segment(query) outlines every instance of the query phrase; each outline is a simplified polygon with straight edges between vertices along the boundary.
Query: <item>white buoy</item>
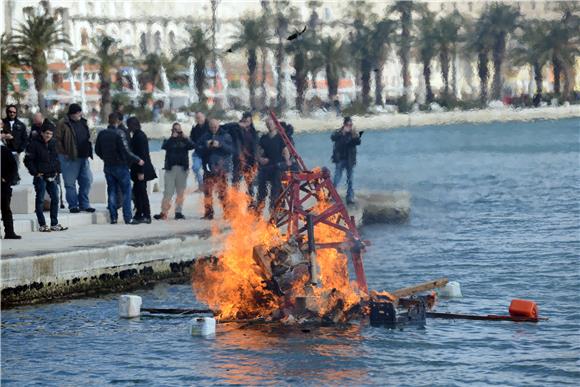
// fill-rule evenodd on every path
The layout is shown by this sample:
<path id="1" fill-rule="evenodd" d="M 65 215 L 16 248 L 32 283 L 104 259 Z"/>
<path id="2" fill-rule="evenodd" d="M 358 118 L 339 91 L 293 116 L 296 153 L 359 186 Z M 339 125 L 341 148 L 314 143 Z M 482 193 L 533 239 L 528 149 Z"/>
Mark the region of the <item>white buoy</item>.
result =
<path id="1" fill-rule="evenodd" d="M 216 330 L 216 322 L 215 318 L 211 317 L 194 317 L 190 322 L 190 332 L 192 336 L 207 336 L 214 335 Z"/>
<path id="2" fill-rule="evenodd" d="M 439 289 L 438 292 L 439 297 L 444 298 L 461 298 L 462 296 L 461 290 L 460 283 L 456 281 L 452 281 L 447 283 L 445 287 Z"/>
<path id="3" fill-rule="evenodd" d="M 140 296 L 132 295 L 121 295 L 119 298 L 118 310 L 119 312 L 119 317 L 124 318 L 132 318 L 139 317 L 142 303 L 142 299 Z"/>

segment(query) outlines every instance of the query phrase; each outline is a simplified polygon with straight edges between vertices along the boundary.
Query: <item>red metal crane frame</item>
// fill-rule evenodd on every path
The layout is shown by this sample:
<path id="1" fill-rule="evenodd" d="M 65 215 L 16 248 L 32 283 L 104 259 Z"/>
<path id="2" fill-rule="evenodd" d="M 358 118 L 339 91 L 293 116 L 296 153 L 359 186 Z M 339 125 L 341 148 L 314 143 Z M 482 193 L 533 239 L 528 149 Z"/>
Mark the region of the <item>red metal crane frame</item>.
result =
<path id="1" fill-rule="evenodd" d="M 313 226 L 321 223 L 338 230 L 344 234 L 344 238 L 332 242 L 316 243 L 316 249 L 333 248 L 343 252 L 348 251 L 350 252 L 358 286 L 363 291 L 368 294 L 368 290 L 362 255 L 365 248 L 365 244 L 358 231 L 353 217 L 349 216 L 346 206 L 338 194 L 331 180 L 330 171 L 326 168 L 308 170 L 304 162 L 296 150 L 273 111 L 271 111 L 270 115 L 291 156 L 295 159 L 298 166 L 298 171 L 289 171 L 282 176 L 282 191 L 271 214 L 270 222 L 279 228 L 287 226 L 286 235 L 287 239 L 293 239 L 302 244 L 307 241 L 307 224 L 306 217 L 312 214 Z M 318 203 L 325 201 L 328 205 L 320 214 L 316 208 Z M 313 206 L 311 199 L 316 199 Z"/>

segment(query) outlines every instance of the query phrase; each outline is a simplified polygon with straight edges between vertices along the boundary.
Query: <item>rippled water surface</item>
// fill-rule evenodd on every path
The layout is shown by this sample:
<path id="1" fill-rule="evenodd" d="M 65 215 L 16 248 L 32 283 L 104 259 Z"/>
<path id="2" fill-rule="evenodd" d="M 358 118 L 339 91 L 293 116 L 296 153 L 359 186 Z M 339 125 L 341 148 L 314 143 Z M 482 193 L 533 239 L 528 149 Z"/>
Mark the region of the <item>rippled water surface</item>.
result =
<path id="1" fill-rule="evenodd" d="M 363 233 L 373 244 L 364 257 L 370 288 L 392 289 L 442 276 L 461 282 L 464 299 L 440 302 L 438 311 L 504 314 L 512 298 L 532 299 L 538 303 L 541 315 L 551 319 L 536 325 L 499 322 L 429 320 L 425 329 L 390 330 L 373 328 L 364 323 L 340 328 L 323 327 L 305 332 L 297 328 L 220 326 L 214 339 L 190 338 L 186 318 L 143 318 L 137 321 L 118 320 L 116 296 L 76 300 L 57 304 L 16 308 L 2 313 L 2 385 L 185 385 L 216 384 L 443 385 L 465 384 L 528 385 L 577 385 L 580 381 L 580 260 L 580 132 L 578 119 L 534 122 L 411 128 L 365 133 L 356 170 L 356 187 L 380 190 L 408 190 L 412 196 L 412 219 L 408 225 L 366 227 Z M 139 292 L 147 306 L 184 307 L 195 305 L 189 286 L 158 285 L 155 289 Z M 297 146 L 309 166 L 330 164 L 329 133 L 297 135 Z"/>

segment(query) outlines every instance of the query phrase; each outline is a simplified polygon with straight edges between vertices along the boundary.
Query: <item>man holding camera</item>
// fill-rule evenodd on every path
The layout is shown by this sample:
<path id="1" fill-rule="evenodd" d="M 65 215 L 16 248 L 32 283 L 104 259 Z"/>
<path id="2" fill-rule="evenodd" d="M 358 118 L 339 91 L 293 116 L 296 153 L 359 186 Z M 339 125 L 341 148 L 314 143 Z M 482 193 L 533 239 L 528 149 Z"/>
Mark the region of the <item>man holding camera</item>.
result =
<path id="1" fill-rule="evenodd" d="M 175 205 L 175 220 L 184 220 L 185 218 L 182 212 L 185 191 L 187 186 L 187 180 L 189 168 L 189 157 L 188 152 L 195 147 L 194 143 L 184 134 L 180 123 L 175 122 L 172 126 L 170 139 L 163 140 L 162 149 L 166 151 L 164 169 L 164 191 L 160 213 L 153 216 L 158 220 L 167 220 L 173 196 L 176 194 Z"/>
<path id="2" fill-rule="evenodd" d="M 209 220 L 214 218 L 213 199 L 213 193 L 216 188 L 218 197 L 225 212 L 227 183 L 227 175 L 230 168 L 231 159 L 234 149 L 231 136 L 221 128 L 217 119 L 211 119 L 209 122 L 209 132 L 202 136 L 198 145 L 205 156 L 204 175 L 203 187 L 204 191 L 204 216 L 201 218 Z"/>
<path id="3" fill-rule="evenodd" d="M 338 189 L 344 170 L 346 170 L 347 184 L 347 193 L 346 198 L 347 204 L 354 204 L 353 173 L 354 167 L 356 163 L 356 156 L 357 152 L 356 147 L 361 144 L 361 135 L 363 132 L 358 133 L 353 127 L 353 122 L 351 117 L 345 117 L 343 121 L 343 126 L 331 135 L 331 139 L 334 144 L 333 148 L 332 161 L 336 166 L 333 184 Z"/>
<path id="4" fill-rule="evenodd" d="M 24 163 L 30 173 L 33 177 L 33 182 L 36 194 L 35 203 L 35 211 L 37 218 L 40 232 L 63 231 L 69 228 L 61 226 L 58 222 L 59 196 L 59 187 L 56 179 L 61 170 L 56 147 L 56 141 L 52 138 L 56 128 L 51 121 L 45 120 L 42 125 L 40 130 L 40 134 L 33 138 L 27 148 Z M 46 223 L 43 211 L 44 209 L 44 199 L 47 191 L 50 198 L 50 217 L 51 223 L 50 228 Z"/>

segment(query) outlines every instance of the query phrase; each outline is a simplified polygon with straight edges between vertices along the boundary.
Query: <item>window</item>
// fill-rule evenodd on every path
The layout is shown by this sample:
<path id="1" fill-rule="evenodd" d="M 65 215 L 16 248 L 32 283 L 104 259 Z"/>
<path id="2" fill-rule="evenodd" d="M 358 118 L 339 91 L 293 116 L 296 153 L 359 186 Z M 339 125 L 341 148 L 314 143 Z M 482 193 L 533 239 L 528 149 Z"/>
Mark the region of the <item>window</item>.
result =
<path id="1" fill-rule="evenodd" d="M 139 48 L 140 46 L 140 51 L 141 55 L 147 55 L 148 52 L 147 47 L 147 39 L 145 33 L 142 33 L 140 36 L 140 43 Z"/>
<path id="2" fill-rule="evenodd" d="M 154 41 L 155 53 L 160 54 L 161 50 L 161 35 L 160 31 L 157 31 L 154 35 Z"/>
<path id="3" fill-rule="evenodd" d="M 89 37 L 86 29 L 84 28 L 82 28 L 81 31 L 81 45 L 83 46 L 87 46 L 89 42 Z"/>
<path id="4" fill-rule="evenodd" d="M 169 43 L 171 48 L 174 49 L 176 45 L 176 42 L 175 35 L 174 31 L 170 31 L 169 36 Z"/>

